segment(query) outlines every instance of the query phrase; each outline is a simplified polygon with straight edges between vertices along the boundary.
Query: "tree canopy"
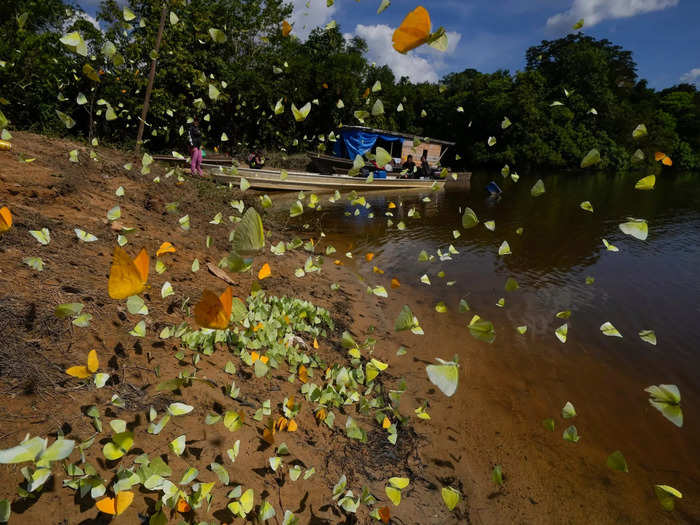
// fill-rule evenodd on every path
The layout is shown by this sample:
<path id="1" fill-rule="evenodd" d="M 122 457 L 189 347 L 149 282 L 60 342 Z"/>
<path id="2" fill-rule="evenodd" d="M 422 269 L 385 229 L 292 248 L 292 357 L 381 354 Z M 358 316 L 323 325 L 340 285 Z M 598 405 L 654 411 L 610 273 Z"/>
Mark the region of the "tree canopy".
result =
<path id="1" fill-rule="evenodd" d="M 529 48 L 525 70 L 513 73 L 504 69 L 488 74 L 471 69 L 446 75 L 439 83 L 413 83 L 407 78 L 396 78 L 389 68 L 368 63 L 366 43 L 358 38 L 346 40 L 339 27 L 315 28 L 306 41 L 282 36 L 281 23 L 291 15 L 291 6 L 280 0 L 171 0 L 144 139 L 148 151 L 182 150 L 187 120 L 197 114 L 203 122 L 206 146 L 238 154 L 255 147 L 291 152 L 329 148 L 328 134 L 342 124 L 362 124 L 458 142 L 447 159 L 454 167 L 501 166 L 506 163 L 522 171 L 541 168 L 574 169 L 593 147 L 602 153 L 598 169 L 627 170 L 643 151 L 640 167 L 653 164 L 656 150 L 668 154 L 679 169 L 700 169 L 700 94 L 694 85 L 683 84 L 656 92 L 638 77 L 632 53 L 615 44 L 578 33 Z M 135 139 L 162 6 L 161 0 L 128 0 L 129 16 L 125 16 L 122 1 L 102 0 L 97 17 L 101 29 L 97 29 L 79 9 L 61 0 L 8 0 L 0 6 L 0 83 L 1 109 L 14 128 L 82 136 L 130 147 Z M 304 122 L 296 122 L 291 112 L 292 103 L 299 108 L 311 102 L 311 112 Z M 63 37 L 77 31 L 87 48 L 67 45 Z M 76 124 L 67 129 L 58 112 L 70 116 Z M 643 123 L 649 133 L 633 138 L 633 131 Z M 379 99 L 384 110 L 370 113 Z M 488 137 L 497 137 L 496 145 L 489 146 Z"/>

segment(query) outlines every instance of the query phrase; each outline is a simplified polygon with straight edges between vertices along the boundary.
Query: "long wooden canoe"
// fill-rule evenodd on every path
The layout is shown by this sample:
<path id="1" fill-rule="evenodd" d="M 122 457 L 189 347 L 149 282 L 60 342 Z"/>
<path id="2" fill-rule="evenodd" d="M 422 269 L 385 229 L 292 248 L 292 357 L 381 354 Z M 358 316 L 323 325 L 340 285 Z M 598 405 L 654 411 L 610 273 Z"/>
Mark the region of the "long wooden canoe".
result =
<path id="1" fill-rule="evenodd" d="M 310 190 L 319 192 L 346 191 L 382 191 L 398 189 L 442 189 L 446 187 L 450 190 L 468 190 L 471 173 L 460 173 L 456 182 L 451 176 L 448 180 L 418 179 L 404 179 L 396 178 L 376 179 L 368 183 L 365 178 L 342 175 L 323 175 L 314 173 L 291 171 L 287 171 L 284 179 L 281 170 L 240 168 L 234 169 L 227 169 L 203 163 L 209 175 L 221 181 L 231 182 L 237 185 L 243 176 L 249 183 L 251 188 L 262 190 L 285 190 L 289 191 Z"/>

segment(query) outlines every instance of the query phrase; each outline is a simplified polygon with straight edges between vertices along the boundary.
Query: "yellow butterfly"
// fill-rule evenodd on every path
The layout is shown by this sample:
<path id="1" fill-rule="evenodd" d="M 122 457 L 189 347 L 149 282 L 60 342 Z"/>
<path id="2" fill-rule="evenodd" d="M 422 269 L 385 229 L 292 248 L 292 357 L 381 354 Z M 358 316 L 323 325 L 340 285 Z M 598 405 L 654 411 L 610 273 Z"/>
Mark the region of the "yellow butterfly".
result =
<path id="1" fill-rule="evenodd" d="M 145 249 L 142 249 L 140 253 L 132 260 L 126 251 L 117 245 L 114 252 L 112 265 L 110 271 L 108 286 L 109 296 L 114 299 L 124 299 L 140 293 L 144 290 L 148 278 L 149 266 L 149 257 Z"/>
<path id="2" fill-rule="evenodd" d="M 114 498 L 104 498 L 96 502 L 96 506 L 100 512 L 117 516 L 123 513 L 131 504 L 134 498 L 134 493 L 130 491 L 121 491 L 116 494 Z"/>
<path id="3" fill-rule="evenodd" d="M 428 12 L 423 6 L 419 6 L 409 13 L 395 31 L 392 38 L 394 48 L 401 53 L 405 53 L 423 44 L 427 43 L 440 50 L 445 51 L 447 47 L 447 39 L 444 28 L 439 28 L 436 32 L 431 34 L 431 20 Z"/>
<path id="4" fill-rule="evenodd" d="M 201 301 L 194 308 L 195 320 L 201 327 L 224 330 L 228 327 L 232 310 L 232 291 L 231 287 L 227 287 L 225 291 L 219 296 L 209 290 L 204 290 Z"/>
<path id="5" fill-rule="evenodd" d="M 12 225 L 12 215 L 8 207 L 4 206 L 5 207 L 0 208 L 0 232 L 8 231 Z"/>
<path id="6" fill-rule="evenodd" d="M 169 242 L 167 242 L 169 241 L 163 242 L 159 248 L 156 253 L 156 256 L 159 256 L 165 253 L 175 253 L 176 251 L 175 247 Z"/>
<path id="7" fill-rule="evenodd" d="M 81 379 L 85 379 L 89 377 L 99 369 L 99 362 L 96 350 L 91 350 L 88 354 L 87 362 L 87 366 L 74 366 L 67 369 L 66 372 L 67 374 Z"/>

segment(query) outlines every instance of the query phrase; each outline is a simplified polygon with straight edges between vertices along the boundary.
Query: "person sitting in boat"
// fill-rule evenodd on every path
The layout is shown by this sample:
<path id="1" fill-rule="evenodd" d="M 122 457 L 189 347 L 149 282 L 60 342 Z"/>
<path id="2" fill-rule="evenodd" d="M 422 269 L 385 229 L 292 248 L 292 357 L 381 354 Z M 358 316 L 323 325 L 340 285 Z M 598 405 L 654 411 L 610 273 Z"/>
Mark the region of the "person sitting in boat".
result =
<path id="1" fill-rule="evenodd" d="M 421 164 L 420 169 L 420 175 L 423 177 L 430 177 L 432 173 L 432 170 L 428 161 L 428 150 L 424 149 L 420 160 Z"/>
<path id="2" fill-rule="evenodd" d="M 402 176 L 406 178 L 414 178 L 416 171 L 416 165 L 413 160 L 413 156 L 409 154 L 406 159 L 401 168 L 402 170 Z"/>
<path id="3" fill-rule="evenodd" d="M 260 153 L 260 152 L 256 150 L 248 156 L 248 163 L 251 169 L 261 169 L 264 167 L 265 161 L 264 157 Z"/>

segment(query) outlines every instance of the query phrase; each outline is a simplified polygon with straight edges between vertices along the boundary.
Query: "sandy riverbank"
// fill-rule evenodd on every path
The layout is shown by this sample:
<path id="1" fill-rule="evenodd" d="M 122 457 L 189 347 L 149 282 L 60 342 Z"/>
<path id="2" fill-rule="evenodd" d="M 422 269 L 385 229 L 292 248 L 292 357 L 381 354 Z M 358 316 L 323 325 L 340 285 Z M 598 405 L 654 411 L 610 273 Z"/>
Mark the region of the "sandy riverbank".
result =
<path id="1" fill-rule="evenodd" d="M 321 239 L 312 218 L 309 229 L 293 230 L 262 215 L 268 239 L 265 253 L 254 260 L 252 273 L 232 274 L 234 296 L 246 299 L 260 267 L 268 261 L 273 274 L 258 283 L 268 295 L 305 299 L 329 311 L 335 327 L 319 338 L 314 354 L 326 365 L 353 366 L 340 341 L 345 330 L 359 343 L 373 337 L 375 346 L 361 349 L 363 365 L 372 356 L 389 365 L 377 380 L 383 402 L 406 380 L 398 411 L 408 422 L 398 426 L 396 446 L 370 411 L 359 412 L 357 403 L 337 409 L 334 428 L 314 420 L 316 404 L 303 399 L 296 433 L 280 433 L 275 446 L 284 441 L 291 452 L 276 473 L 268 463 L 276 450 L 260 438 L 267 418 L 258 421 L 252 416 L 268 398 L 275 415 L 286 397 L 303 397 L 286 364 L 260 378 L 223 344 L 211 356 L 184 350 L 177 340 L 158 337 L 163 327 L 194 322 L 188 309 L 207 288 L 221 292 L 227 284 L 206 270 L 228 253 L 229 215 L 240 216 L 229 204 L 238 198 L 259 207 L 259 195 L 185 177 L 182 183 L 158 166 L 144 177 L 137 162 L 129 172 L 122 166 L 134 159 L 113 150 L 97 148 L 98 162 L 89 159 L 86 147 L 70 142 L 17 132 L 14 152 L 0 152 L 0 204 L 12 208 L 15 226 L 0 237 L 0 321 L 5 339 L 0 367 L 1 449 L 16 445 L 26 433 L 53 438 L 60 431 L 80 443 L 96 432 L 84 408 L 97 404 L 105 427 L 84 455 L 108 484 L 119 467 L 131 466 L 139 454 L 162 455 L 172 470 L 171 480 L 176 484 L 190 465 L 198 469 L 200 482 L 216 481 L 211 506 L 186 517 L 190 520 L 231 523 L 227 494 L 236 485 L 254 489 L 256 506 L 267 500 L 275 508 L 279 524 L 286 509 L 293 511 L 302 523 L 369 523 L 370 506 L 360 505 L 356 515 L 344 513 L 332 499 L 333 486 L 344 473 L 356 498 L 366 484 L 379 502 L 371 508 L 390 507 L 393 523 L 418 524 L 481 523 L 692 523 L 698 519 L 698 470 L 688 464 L 687 444 L 669 427 L 637 428 L 638 415 L 621 412 L 618 421 L 600 421 L 585 415 L 597 402 L 628 406 L 629 399 L 644 398 L 637 380 L 583 354 L 568 355 L 565 361 L 551 350 L 537 356 L 517 350 L 497 356 L 489 346 L 471 338 L 467 330 L 468 315 L 438 314 L 411 285 L 390 289 L 391 275 L 374 276 L 390 291 L 387 299 L 367 294 L 365 253 L 350 238 Z M 16 497 L 16 486 L 23 480 L 17 465 L 0 465 L 0 497 L 14 500 L 12 523 L 87 523 L 104 521 L 89 496 L 80 499 L 72 489 L 61 487 L 66 472 L 55 463 L 52 478 L 36 502 Z M 134 228 L 124 249 L 133 255 L 144 246 L 153 257 L 148 289 L 143 296 L 150 312 L 146 316 L 129 314 L 123 302 L 107 296 L 107 276 L 118 232 L 105 215 L 115 204 L 121 207 L 120 225 Z M 460 385 L 454 397 L 446 397 L 427 380 L 424 367 L 436 357 L 448 359 L 457 352 L 461 360 Z M 311 253 L 299 248 L 279 257 L 268 252 L 271 243 L 315 239 L 317 255 L 332 241 L 338 253 L 325 258 L 321 272 L 295 277 Z M 124 419 L 135 434 L 135 446 L 120 462 L 106 462 L 101 455 L 111 419 Z M 99 353 L 102 371 L 112 376 L 105 388 L 95 389 L 65 375 L 64 369 L 82 362 L 93 347 Z M 175 419 L 158 435 L 147 434 L 149 406 L 162 413 L 172 401 L 193 405 L 192 413 Z M 673 514 L 661 510 L 652 489 L 654 482 L 692 489 Z M 131 523 L 154 513 L 158 493 L 135 487 L 136 499 L 120 520 Z M 558 414 L 565 400 L 575 401 L 582 440 L 575 445 L 560 439 L 566 425 Z M 55 305 L 80 301 L 93 319 L 84 329 L 53 316 Z M 411 305 L 426 332 L 424 336 L 393 332 L 394 320 L 404 303 Z M 203 422 L 208 414 L 229 410 L 245 413 L 245 425 L 235 432 Z M 389 502 L 383 489 L 392 475 L 411 479 L 398 508 Z M 158 390 L 157 384 L 196 369 L 201 381 L 175 391 Z M 608 471 L 604 458 L 616 448 L 624 448 L 631 474 Z M 464 497 L 453 513 L 446 509 L 439 492 L 445 485 L 458 489 Z M 154 252 L 163 241 L 171 241 L 178 251 L 160 257 L 167 268 L 161 275 L 154 270 Z M 588 391 L 592 378 L 619 383 L 619 397 Z M 367 444 L 348 438 L 344 429 L 349 415 L 367 431 Z M 289 480 L 288 465 L 316 469 L 310 479 Z M 42 247 L 27 232 L 45 227 L 51 230 L 51 243 Z M 177 457 L 167 445 L 183 433 L 187 438 L 186 452 Z M 213 461 L 223 464 L 231 477 L 228 487 L 208 467 Z M 43 272 L 32 271 L 21 259 L 39 255 L 45 263 Z M 95 243 L 80 243 L 72 230 L 78 227 L 99 237 Z M 490 478 L 495 464 L 502 465 L 506 483 L 499 489 Z M 140 319 L 146 321 L 146 336 L 138 339 L 128 333 Z M 654 467 L 645 464 L 645 452 L 659 440 Z M 240 454 L 232 464 L 225 453 L 240 439 Z M 558 421 L 555 433 L 548 432 L 540 422 L 550 416 Z M 431 420 L 419 420 L 413 411 L 425 403 Z M 225 390 L 233 379 L 241 391 L 234 401 Z M 175 294 L 162 299 L 160 291 L 165 280 L 171 283 Z M 67 152 L 80 148 L 80 164 L 70 163 Z M 182 230 L 178 219 L 189 214 L 190 231 Z M 109 402 L 115 393 L 125 401 L 123 409 Z M 224 371 L 229 360 L 237 367 L 234 375 Z M 209 223 L 219 211 L 224 216 L 221 224 Z M 201 265 L 197 273 L 190 269 L 195 257 Z M 378 266 L 396 264 L 377 257 Z M 178 202 L 174 214 L 165 205 Z M 353 250 L 352 261 L 340 255 Z M 22 163 L 17 154 L 36 161 Z M 396 356 L 402 344 L 407 354 Z M 114 195 L 121 185 L 125 196 Z M 661 473 L 658 464 L 671 466 Z M 79 461 L 77 450 L 69 460 Z"/>

